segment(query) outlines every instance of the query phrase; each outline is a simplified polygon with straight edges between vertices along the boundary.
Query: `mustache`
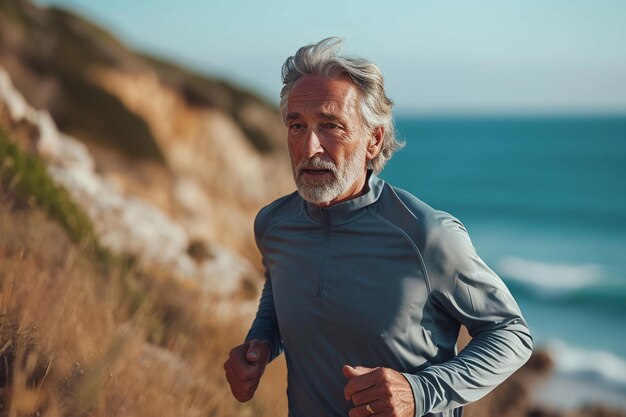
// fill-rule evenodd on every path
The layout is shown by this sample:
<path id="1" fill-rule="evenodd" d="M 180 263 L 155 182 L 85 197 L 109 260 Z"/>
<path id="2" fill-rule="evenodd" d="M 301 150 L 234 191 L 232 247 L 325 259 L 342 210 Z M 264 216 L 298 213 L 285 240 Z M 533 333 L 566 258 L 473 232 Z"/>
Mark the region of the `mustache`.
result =
<path id="1" fill-rule="evenodd" d="M 337 166 L 333 162 L 329 160 L 325 160 L 319 157 L 313 157 L 306 160 L 301 161 L 298 165 L 297 170 L 299 176 L 303 170 L 309 169 L 328 170 L 335 174 L 336 176 L 337 172 Z"/>

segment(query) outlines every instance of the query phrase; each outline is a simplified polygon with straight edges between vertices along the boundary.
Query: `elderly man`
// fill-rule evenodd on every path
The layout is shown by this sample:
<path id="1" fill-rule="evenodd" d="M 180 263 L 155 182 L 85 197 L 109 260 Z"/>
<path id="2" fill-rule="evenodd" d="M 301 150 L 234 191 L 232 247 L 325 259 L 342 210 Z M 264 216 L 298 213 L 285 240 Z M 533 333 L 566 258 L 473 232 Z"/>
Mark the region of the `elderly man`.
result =
<path id="1" fill-rule="evenodd" d="M 244 344 L 234 348 L 224 366 L 233 394 L 240 402 L 251 399 L 267 364 L 284 350 L 288 369 L 289 416 L 460 416 L 463 405 L 479 399 L 507 378 L 529 358 L 533 342 L 517 305 L 500 278 L 480 260 L 462 224 L 448 213 L 435 210 L 407 192 L 390 185 L 376 176 L 401 144 L 395 139 L 390 100 L 386 97 L 381 71 L 368 60 L 347 58 L 339 54 L 340 39 L 331 38 L 301 48 L 284 63 L 281 110 L 288 128 L 287 140 L 297 192 L 278 199 L 260 211 L 255 222 L 255 237 L 263 257 L 266 279 L 257 314 Z M 455 345 L 461 324 L 466 326 L 473 338 L 469 345 L 457 355 Z"/>

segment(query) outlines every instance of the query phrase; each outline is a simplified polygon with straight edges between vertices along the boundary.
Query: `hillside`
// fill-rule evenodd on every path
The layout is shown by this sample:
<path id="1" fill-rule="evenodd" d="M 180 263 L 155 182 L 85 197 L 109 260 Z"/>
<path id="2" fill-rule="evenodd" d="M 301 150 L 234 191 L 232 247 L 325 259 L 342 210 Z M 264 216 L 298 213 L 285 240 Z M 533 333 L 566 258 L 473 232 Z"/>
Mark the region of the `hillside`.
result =
<path id="1" fill-rule="evenodd" d="M 249 308 L 240 308 L 253 302 L 254 290 L 231 295 L 227 304 L 193 280 L 182 280 L 155 268 L 138 268 L 130 257 L 112 255 L 90 239 L 90 227 L 82 210 L 72 203 L 64 189 L 54 185 L 41 161 L 19 149 L 14 139 L 0 131 L 0 280 L 0 416 L 92 416 L 215 416 L 254 415 L 270 417 L 283 414 L 286 406 L 283 393 L 271 389 L 284 383 L 284 368 L 279 365 L 268 371 L 268 382 L 261 386 L 262 395 L 250 404 L 242 405 L 228 399 L 229 391 L 224 381 L 221 363 L 227 357 L 229 346 L 239 341 L 245 333 L 244 323 L 249 322 Z"/>
<path id="2" fill-rule="evenodd" d="M 47 109 L 59 130 L 83 142 L 94 160 L 96 170 L 103 178 L 116 184 L 125 194 L 136 196 L 162 209 L 181 225 L 192 241 L 220 243 L 254 261 L 257 255 L 251 237 L 252 219 L 259 207 L 292 187 L 283 145 L 284 129 L 275 108 L 249 92 L 224 82 L 191 72 L 161 60 L 131 51 L 112 35 L 91 23 L 66 11 L 54 8 L 42 8 L 24 0 L 3 0 L 0 4 L 0 66 L 6 70 L 17 89 L 34 109 Z"/>
<path id="3" fill-rule="evenodd" d="M 284 368 L 279 365 L 270 371 L 263 398 L 245 405 L 225 400 L 229 395 L 221 367 L 230 347 L 242 339 L 255 307 L 261 278 L 251 232 L 253 216 L 262 205 L 290 189 L 289 170 L 282 151 L 283 127 L 275 109 L 252 94 L 227 83 L 195 74 L 172 64 L 131 51 L 106 31 L 72 14 L 56 9 L 43 9 L 27 1 L 0 1 L 0 334 L 0 416 L 45 415 L 51 416 L 256 415 L 272 416 L 285 413 L 284 391 L 273 393 L 269 387 L 284 386 Z"/>
<path id="4" fill-rule="evenodd" d="M 136 416 L 177 415 L 197 416 L 274 415 L 285 413 L 285 396 L 268 388 L 284 385 L 284 366 L 270 370 L 263 398 L 243 406 L 229 400 L 221 366 L 231 346 L 242 339 L 256 302 L 260 280 L 251 232 L 253 216 L 261 205 L 289 189 L 289 171 L 281 151 L 282 126 L 275 109 L 249 93 L 219 80 L 212 80 L 159 60 L 131 52 L 110 34 L 75 15 L 56 9 L 42 9 L 26 1 L 1 1 L 0 6 L 0 342 L 0 415 L 93 416 L 131 415 Z M 267 181 L 272 175 L 288 181 Z"/>

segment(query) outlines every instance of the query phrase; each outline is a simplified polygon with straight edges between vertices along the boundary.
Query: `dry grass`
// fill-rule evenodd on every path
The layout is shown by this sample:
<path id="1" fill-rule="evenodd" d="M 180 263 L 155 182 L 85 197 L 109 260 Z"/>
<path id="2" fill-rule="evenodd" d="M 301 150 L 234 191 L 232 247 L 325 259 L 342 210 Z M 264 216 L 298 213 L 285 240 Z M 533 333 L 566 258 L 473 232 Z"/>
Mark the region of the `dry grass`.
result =
<path id="1" fill-rule="evenodd" d="M 243 405 L 233 399 L 223 375 L 222 365 L 230 348 L 241 341 L 250 318 L 234 307 L 229 317 L 214 312 L 213 301 L 192 282 L 183 282 L 157 272 L 141 272 L 121 263 L 103 264 L 86 248 L 81 247 L 68 238 L 66 232 L 40 209 L 27 206 L 17 206 L 2 189 L 0 210 L 0 416 L 234 416 L 286 416 L 285 369 L 281 359 L 269 367 L 255 400 Z"/>

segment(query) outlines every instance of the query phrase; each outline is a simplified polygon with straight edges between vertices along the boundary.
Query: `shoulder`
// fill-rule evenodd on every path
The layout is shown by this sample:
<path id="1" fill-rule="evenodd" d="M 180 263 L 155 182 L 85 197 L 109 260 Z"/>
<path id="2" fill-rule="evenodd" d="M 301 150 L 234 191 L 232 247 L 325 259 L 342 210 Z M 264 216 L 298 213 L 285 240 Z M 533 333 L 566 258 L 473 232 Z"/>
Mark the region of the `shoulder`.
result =
<path id="1" fill-rule="evenodd" d="M 378 208 L 379 214 L 408 234 L 421 252 L 425 262 L 430 268 L 451 273 L 450 269 L 458 269 L 459 265 L 467 260 L 468 256 L 472 256 L 475 252 L 465 226 L 456 217 L 445 211 L 435 209 L 407 191 L 387 184 L 381 196 L 381 203 Z"/>
<path id="2" fill-rule="evenodd" d="M 431 208 L 424 209 L 422 205 L 417 205 L 407 198 L 408 206 L 418 208 L 423 217 L 422 222 L 423 243 L 421 248 L 423 259 L 433 290 L 437 291 L 453 289 L 458 284 L 457 277 L 462 276 L 469 276 L 476 277 L 477 273 L 487 268 L 477 254 L 466 228 L 460 220 L 448 212 Z"/>
<path id="3" fill-rule="evenodd" d="M 254 223 L 254 231 L 257 242 L 261 240 L 267 231 L 284 221 L 299 214 L 302 207 L 303 200 L 295 190 L 293 193 L 281 197 L 264 207 L 260 209 L 256 216 Z"/>
<path id="4" fill-rule="evenodd" d="M 376 207 L 378 214 L 402 229 L 419 243 L 420 250 L 427 250 L 434 246 L 453 244 L 457 236 L 468 236 L 465 228 L 459 220 L 452 215 L 444 211 L 435 209 L 414 195 L 403 189 L 386 184 Z"/>

